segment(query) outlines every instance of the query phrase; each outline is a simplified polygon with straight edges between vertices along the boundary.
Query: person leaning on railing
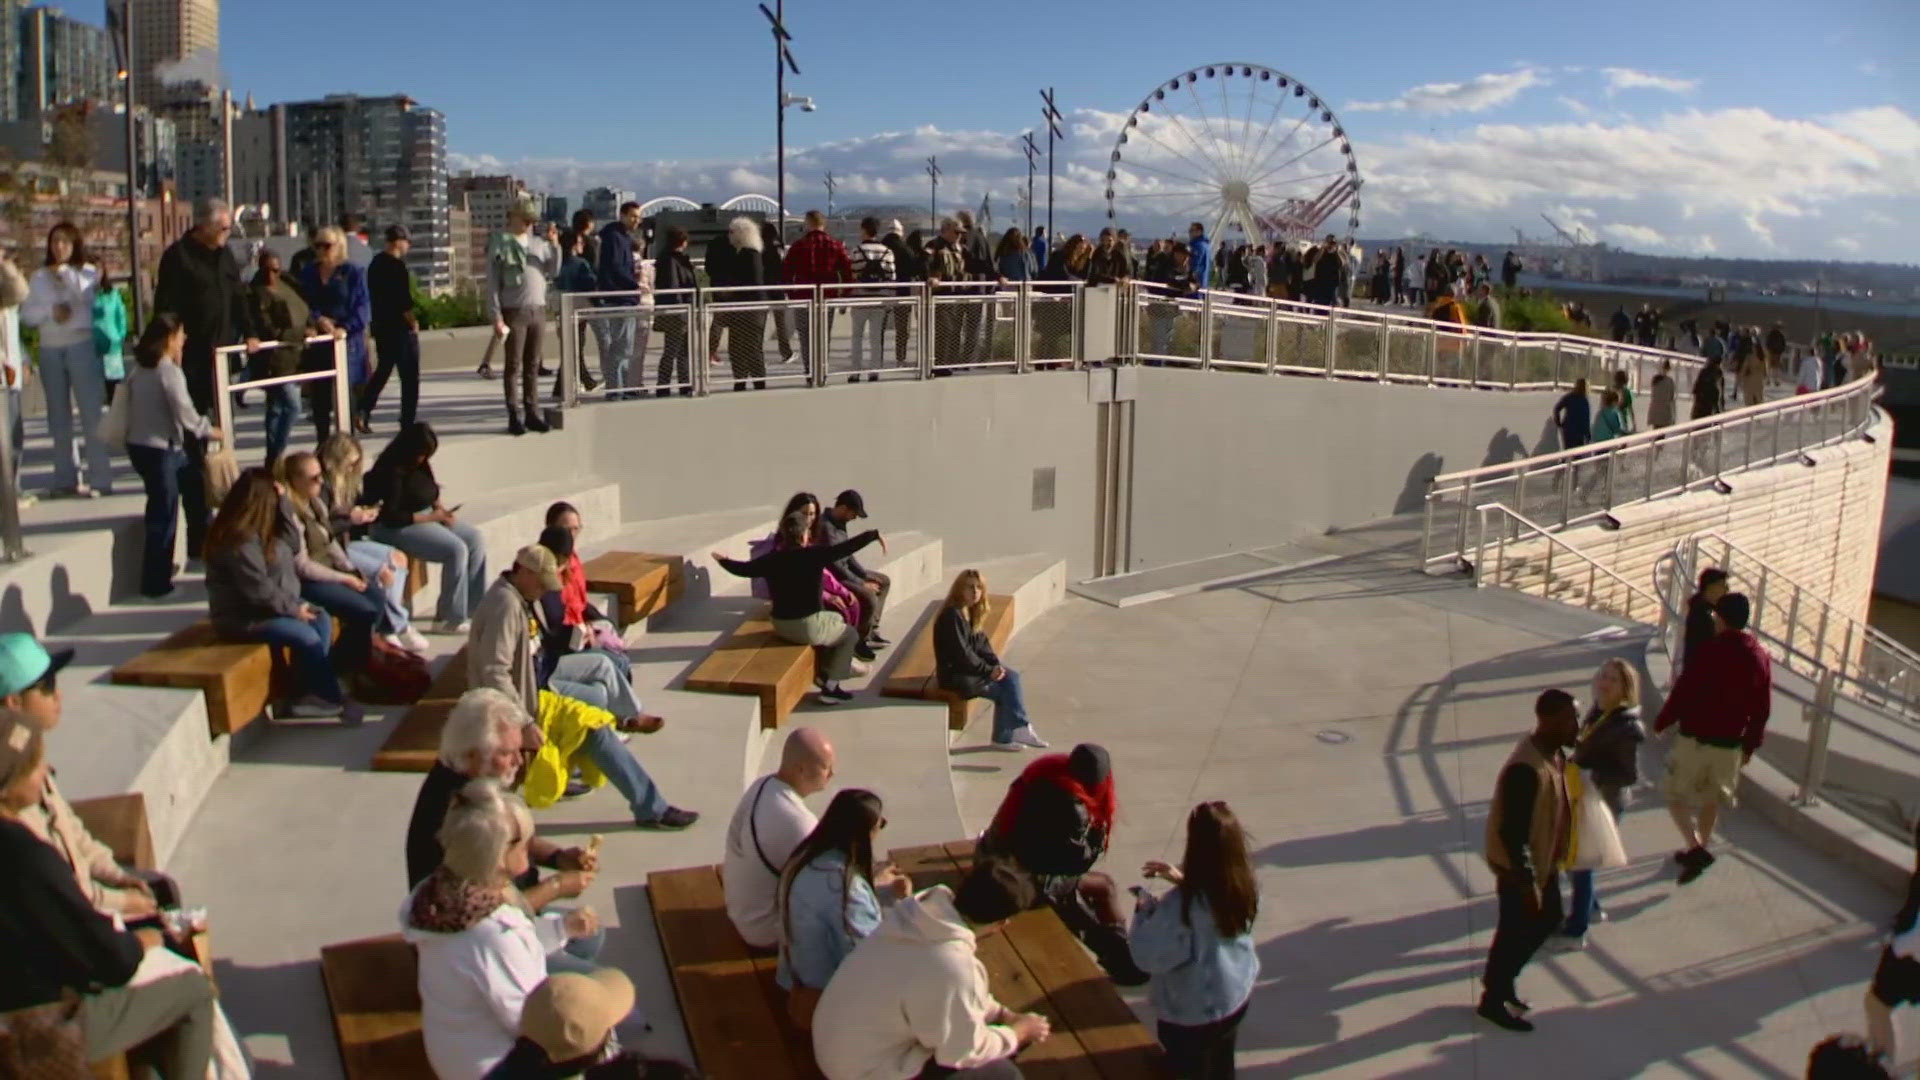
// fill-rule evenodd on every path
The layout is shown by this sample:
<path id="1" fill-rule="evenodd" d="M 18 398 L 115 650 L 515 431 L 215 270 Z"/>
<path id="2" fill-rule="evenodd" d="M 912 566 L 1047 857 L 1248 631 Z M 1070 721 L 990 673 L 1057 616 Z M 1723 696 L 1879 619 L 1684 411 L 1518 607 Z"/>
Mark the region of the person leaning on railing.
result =
<path id="1" fill-rule="evenodd" d="M 257 271 L 247 290 L 248 301 L 260 336 L 280 345 L 255 351 L 248 357 L 247 374 L 249 379 L 277 378 L 294 375 L 300 370 L 305 339 L 315 328 L 307 302 L 296 287 L 282 275 L 280 257 L 269 249 L 262 250 L 257 261 Z M 296 384 L 287 383 L 265 388 L 266 466 L 273 467 L 285 450 L 300 402 Z"/>
<path id="2" fill-rule="evenodd" d="M 121 391 L 127 395 L 127 454 L 146 492 L 140 589 L 143 596 L 156 600 L 173 593 L 175 539 L 183 490 L 195 468 L 184 448 L 188 440 L 225 439 L 225 433 L 197 411 L 181 366 L 188 333 L 175 315 L 163 311 L 152 318 L 135 348 L 135 362 Z"/>
<path id="3" fill-rule="evenodd" d="M 347 245 L 343 231 L 331 226 L 320 229 L 313 243 L 318 257 L 303 269 L 297 282 L 310 309 L 317 331 L 346 339 L 348 388 L 358 388 L 367 381 L 369 371 L 366 336 L 371 319 L 370 297 L 363 269 L 347 261 Z M 326 381 L 313 382 L 310 398 L 317 439 L 324 440 L 332 431 L 335 389 Z M 335 361 L 330 343 L 309 347 L 305 361 L 312 370 L 331 369 Z M 363 434 L 371 431 L 365 416 L 357 415 L 339 418 L 344 428 Z M 349 393 L 349 409 L 356 409 L 355 396 Z"/>

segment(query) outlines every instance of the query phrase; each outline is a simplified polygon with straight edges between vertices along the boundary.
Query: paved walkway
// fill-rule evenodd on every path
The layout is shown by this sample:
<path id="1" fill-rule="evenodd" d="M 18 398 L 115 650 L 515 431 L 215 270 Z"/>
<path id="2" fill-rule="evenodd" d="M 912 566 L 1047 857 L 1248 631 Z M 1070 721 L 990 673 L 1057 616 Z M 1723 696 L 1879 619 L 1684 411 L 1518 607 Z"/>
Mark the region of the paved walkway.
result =
<path id="1" fill-rule="evenodd" d="M 1858 1006 L 1876 956 L 1875 935 L 1898 899 L 1744 811 L 1731 814 L 1720 864 L 1684 891 L 1674 884 L 1672 826 L 1649 792 L 1641 792 L 1624 823 L 1633 865 L 1600 877 L 1612 921 L 1593 930 L 1587 953 L 1537 961 L 1520 980 L 1540 1027 L 1531 1037 L 1500 1032 L 1471 1016 L 1495 910 L 1481 852 L 1487 797 L 1540 689 L 1559 685 L 1591 699 L 1585 682 L 1605 657 L 1640 652 L 1637 636 L 1583 637 L 1607 625 L 1584 613 L 1411 575 L 1403 558 L 1363 558 L 1124 610 L 1072 599 L 1014 649 L 1040 730 L 1057 748 L 1097 739 L 1113 752 L 1122 810 L 1107 868 L 1128 885 L 1146 858 L 1179 859 L 1186 811 L 1200 799 L 1228 799 L 1252 834 L 1264 904 L 1257 931 L 1264 971 L 1240 1040 L 1242 1072 L 1255 1076 L 1452 1077 L 1801 1076 L 1808 1048 L 1831 1032 L 1863 1029 Z M 971 829 L 986 823 L 1018 761 L 969 751 L 985 733 L 971 730 L 953 759 L 962 813 Z"/>

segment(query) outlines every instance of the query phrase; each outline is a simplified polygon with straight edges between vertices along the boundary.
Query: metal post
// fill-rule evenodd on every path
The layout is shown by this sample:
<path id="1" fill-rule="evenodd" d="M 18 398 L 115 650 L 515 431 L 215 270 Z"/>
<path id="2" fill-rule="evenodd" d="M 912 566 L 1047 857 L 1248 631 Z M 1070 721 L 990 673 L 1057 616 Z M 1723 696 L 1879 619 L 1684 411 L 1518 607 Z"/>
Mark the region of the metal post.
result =
<path id="1" fill-rule="evenodd" d="M 775 26 L 774 31 L 776 78 L 776 126 L 777 216 L 776 225 L 781 244 L 786 242 L 785 214 L 784 121 L 786 109 L 786 93 L 784 89 L 785 67 L 785 48 L 781 36 L 784 31 L 784 0 L 775 0 Z"/>
<path id="2" fill-rule="evenodd" d="M 809 304 L 809 322 L 808 335 L 813 352 L 809 383 L 815 387 L 824 387 L 827 383 L 827 372 L 829 361 L 826 347 L 830 337 L 827 326 L 827 309 L 822 285 L 815 284 L 812 288 Z"/>
<path id="3" fill-rule="evenodd" d="M 119 20 L 117 41 L 120 51 L 120 66 L 125 72 L 125 135 L 127 162 L 128 285 L 131 301 L 131 330 L 136 337 L 144 327 L 144 307 L 140 274 L 139 231 L 139 207 L 140 201 L 135 76 L 133 61 L 133 0 L 122 0 L 117 8 Z"/>
<path id="4" fill-rule="evenodd" d="M 577 405 L 578 396 L 577 375 L 580 361 L 575 320 L 576 297 L 572 294 L 563 292 L 559 296 L 559 345 L 561 368 L 561 409 L 571 409 Z"/>
<path id="5" fill-rule="evenodd" d="M 1213 308 L 1214 290 L 1203 290 L 1200 317 L 1200 329 L 1197 342 L 1197 349 L 1199 364 L 1202 370 L 1210 370 L 1212 365 L 1213 345 Z"/>
<path id="6" fill-rule="evenodd" d="M 1468 477 L 1462 492 L 1459 525 L 1454 549 L 1456 561 L 1464 559 L 1467 538 L 1468 520 L 1473 512 L 1473 499 L 1474 481 L 1472 477 Z"/>
<path id="7" fill-rule="evenodd" d="M 1031 303 L 1030 282 L 1023 280 L 1018 283 L 1015 305 L 1015 328 L 1014 343 L 1016 371 L 1022 375 L 1032 372 L 1032 321 L 1033 311 Z"/>
<path id="8" fill-rule="evenodd" d="M 1468 373 L 1468 384 L 1470 388 L 1478 389 L 1480 380 L 1481 331 L 1478 327 L 1469 329 L 1469 337 L 1465 345 L 1471 357 Z"/>
<path id="9" fill-rule="evenodd" d="M 1326 377 L 1333 378 L 1336 368 L 1336 359 L 1338 343 L 1338 331 L 1337 316 L 1334 309 L 1329 308 L 1326 316 L 1325 343 L 1325 367 Z M 1464 531 L 1461 540 L 1461 547 L 1464 548 L 1465 540 Z"/>
<path id="10" fill-rule="evenodd" d="M 934 351 L 937 341 L 934 325 L 935 305 L 933 301 L 933 282 L 921 281 L 914 302 L 918 310 L 917 324 L 920 341 L 920 366 L 919 377 L 924 380 L 933 378 L 934 370 Z"/>
<path id="11" fill-rule="evenodd" d="M 0 541 L 4 546 L 4 560 L 10 562 L 19 561 L 30 554 L 25 547 L 19 514 L 18 485 L 11 441 L 4 433 L 11 432 L 13 421 L 12 412 L 18 403 L 18 395 L 11 393 L 0 393 Z"/>
<path id="12" fill-rule="evenodd" d="M 1813 702 L 1806 706 L 1804 715 L 1808 726 L 1808 741 L 1801 788 L 1794 800 L 1795 804 L 1806 807 L 1818 805 L 1819 792 L 1823 785 L 1835 692 L 1835 678 L 1831 669 L 1824 671 L 1817 686 Z"/>
<path id="13" fill-rule="evenodd" d="M 213 372 L 215 384 L 215 398 L 216 424 L 226 436 L 228 446 L 233 446 L 233 432 L 231 395 L 229 390 L 228 357 L 229 349 L 216 349 L 213 355 Z M 351 432 L 350 414 L 336 414 L 336 422 L 344 416 Z"/>
<path id="14" fill-rule="evenodd" d="M 698 398 L 710 394 L 711 367 L 709 361 L 711 349 L 709 322 L 705 310 L 708 301 L 703 291 L 695 289 L 689 299 L 689 380 L 691 393 Z"/>
<path id="15" fill-rule="evenodd" d="M 1383 319 L 1379 323 L 1377 347 L 1379 355 L 1379 378 L 1382 383 L 1389 381 L 1390 367 L 1391 329 L 1390 323 Z"/>
<path id="16" fill-rule="evenodd" d="M 1266 374 L 1271 375 L 1276 373 L 1279 350 L 1277 341 L 1280 326 L 1278 306 L 1270 303 L 1267 309 L 1265 338 L 1266 346 Z"/>
<path id="17" fill-rule="evenodd" d="M 342 430 L 352 432 L 353 418 L 350 376 L 347 342 L 345 336 L 335 337 L 333 344 L 334 360 L 334 384 L 331 389 L 333 395 L 335 412 L 335 424 Z M 229 430 L 229 447 L 236 444 Z"/>
<path id="18" fill-rule="evenodd" d="M 1437 358 L 1438 354 L 1437 343 L 1437 334 L 1430 327 L 1425 335 L 1424 351 L 1429 385 L 1434 385 L 1437 381 Z"/>

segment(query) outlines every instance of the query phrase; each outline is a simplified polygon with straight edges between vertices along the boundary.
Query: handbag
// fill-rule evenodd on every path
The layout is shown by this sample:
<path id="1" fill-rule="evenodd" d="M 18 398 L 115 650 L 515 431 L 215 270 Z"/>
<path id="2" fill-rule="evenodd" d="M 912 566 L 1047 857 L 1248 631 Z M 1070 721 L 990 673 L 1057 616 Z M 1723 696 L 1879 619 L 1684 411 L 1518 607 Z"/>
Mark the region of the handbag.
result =
<path id="1" fill-rule="evenodd" d="M 70 996 L 63 1000 L 0 1014 L 0 1077 L 32 1077 L 38 1080 L 91 1080 L 86 1043 L 77 999 Z"/>
<path id="2" fill-rule="evenodd" d="M 432 674 L 423 658 L 395 647 L 376 636 L 373 640 L 366 667 L 356 681 L 356 697 L 364 703 L 387 705 L 409 705 L 418 701 L 432 686 Z"/>
<path id="3" fill-rule="evenodd" d="M 95 438 L 114 451 L 122 452 L 126 451 L 130 422 L 130 388 L 123 386 L 114 395 L 110 406 L 99 422 L 94 433 Z"/>
<path id="4" fill-rule="evenodd" d="M 1574 848 L 1568 868 L 1575 870 L 1594 870 L 1624 867 L 1628 861 L 1612 812 L 1594 783 L 1582 776 L 1581 792 L 1574 816 Z"/>
<path id="5" fill-rule="evenodd" d="M 203 461 L 203 469 L 207 502 L 208 507 L 219 507 L 238 479 L 240 470 L 230 443 L 209 441 Z"/>

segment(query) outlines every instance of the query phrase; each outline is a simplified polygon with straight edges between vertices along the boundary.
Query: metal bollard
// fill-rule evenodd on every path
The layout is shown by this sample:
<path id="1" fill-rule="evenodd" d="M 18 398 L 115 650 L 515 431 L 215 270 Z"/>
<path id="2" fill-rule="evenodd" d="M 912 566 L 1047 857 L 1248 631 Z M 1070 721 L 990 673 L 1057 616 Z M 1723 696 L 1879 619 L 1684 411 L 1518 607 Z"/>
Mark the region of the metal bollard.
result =
<path id="1" fill-rule="evenodd" d="M 1823 785 L 1827 759 L 1827 750 L 1834 706 L 1835 678 L 1832 669 L 1825 669 L 1817 686 L 1813 702 L 1805 707 L 1804 714 L 1809 727 L 1806 756 L 1802 776 L 1802 786 L 1793 801 L 1799 807 L 1819 806 L 1819 792 Z"/>

